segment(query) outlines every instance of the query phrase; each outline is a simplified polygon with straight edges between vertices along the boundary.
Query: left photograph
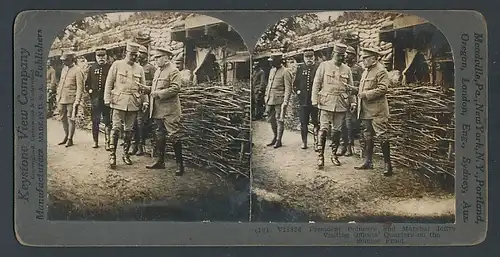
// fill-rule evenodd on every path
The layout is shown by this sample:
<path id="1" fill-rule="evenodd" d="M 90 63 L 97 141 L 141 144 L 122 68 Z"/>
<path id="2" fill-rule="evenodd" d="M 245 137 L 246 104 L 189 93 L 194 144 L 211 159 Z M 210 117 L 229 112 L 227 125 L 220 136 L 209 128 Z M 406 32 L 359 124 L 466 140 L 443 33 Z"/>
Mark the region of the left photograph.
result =
<path id="1" fill-rule="evenodd" d="M 172 12 L 120 12 L 100 14 L 75 21 L 62 30 L 52 44 L 47 63 L 47 158 L 48 220 L 173 221 L 250 221 L 250 158 L 251 150 L 250 133 L 251 105 L 250 82 L 250 55 L 242 37 L 228 24 L 215 18 L 194 13 Z"/>

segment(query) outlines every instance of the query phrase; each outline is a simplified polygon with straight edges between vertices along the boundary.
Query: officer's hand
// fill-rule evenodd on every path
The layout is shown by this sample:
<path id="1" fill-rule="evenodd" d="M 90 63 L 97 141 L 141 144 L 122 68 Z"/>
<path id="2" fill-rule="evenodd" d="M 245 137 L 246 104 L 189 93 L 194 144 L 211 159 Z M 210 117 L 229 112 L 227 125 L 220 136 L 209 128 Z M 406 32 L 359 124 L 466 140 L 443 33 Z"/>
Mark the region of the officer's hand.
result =
<path id="1" fill-rule="evenodd" d="M 148 103 L 143 103 L 143 111 L 146 111 L 148 109 L 149 105 Z"/>
<path id="2" fill-rule="evenodd" d="M 355 103 L 351 103 L 350 110 L 351 113 L 354 113 L 356 111 L 356 107 L 357 107 Z"/>
<path id="3" fill-rule="evenodd" d="M 151 92 L 150 96 L 153 98 L 158 98 L 159 96 L 158 92 L 154 91 L 155 92 Z"/>

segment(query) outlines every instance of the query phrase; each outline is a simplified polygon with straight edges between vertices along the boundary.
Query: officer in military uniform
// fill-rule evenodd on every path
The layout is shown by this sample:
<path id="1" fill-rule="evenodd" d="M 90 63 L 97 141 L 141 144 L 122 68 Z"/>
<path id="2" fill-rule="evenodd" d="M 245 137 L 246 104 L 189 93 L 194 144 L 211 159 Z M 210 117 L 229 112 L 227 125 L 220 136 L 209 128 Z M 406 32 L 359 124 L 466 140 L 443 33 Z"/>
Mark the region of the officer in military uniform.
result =
<path id="1" fill-rule="evenodd" d="M 343 122 L 342 133 L 342 147 L 337 155 L 342 156 L 352 156 L 353 154 L 352 149 L 354 145 L 354 129 L 360 125 L 356 120 L 356 113 L 354 113 L 349 110 L 346 114 L 345 121 Z M 350 95 L 357 96 L 359 84 L 363 70 L 361 66 L 357 64 L 356 51 L 352 46 L 348 46 L 346 53 L 346 63 L 351 69 L 352 74 L 353 78 L 353 86 L 348 90 Z"/>
<path id="2" fill-rule="evenodd" d="M 294 83 L 294 91 L 297 95 L 299 99 L 299 117 L 301 125 L 302 149 L 307 149 L 308 127 L 310 120 L 314 127 L 313 135 L 314 137 L 314 147 L 316 151 L 317 139 L 317 134 L 319 130 L 319 119 L 317 106 L 312 106 L 311 99 L 313 82 L 319 63 L 315 62 L 314 49 L 305 49 L 303 52 L 304 64 L 299 65 L 296 72 Z"/>
<path id="3" fill-rule="evenodd" d="M 84 76 L 83 72 L 75 63 L 75 54 L 72 52 L 67 52 L 62 55 L 61 59 L 65 65 L 62 70 L 60 80 L 57 89 L 57 102 L 65 135 L 64 139 L 59 144 L 68 147 L 73 146 L 73 138 L 76 128 L 75 120 L 77 112 L 77 110 L 81 103 L 84 89 Z"/>
<path id="4" fill-rule="evenodd" d="M 283 59 L 281 54 L 276 54 L 269 59 L 272 63 L 273 68 L 270 71 L 268 82 L 265 94 L 266 111 L 273 133 L 273 140 L 266 146 L 274 146 L 274 148 L 278 148 L 282 146 L 282 138 L 284 131 L 284 119 L 286 111 L 290 98 L 293 85 L 292 84 L 293 74 L 283 64 Z"/>
<path id="5" fill-rule="evenodd" d="M 376 49 L 370 48 L 364 48 L 362 56 L 363 62 L 365 69 L 362 75 L 359 87 L 359 92 L 357 96 L 358 100 L 358 105 L 357 118 L 360 119 L 362 131 L 365 143 L 365 159 L 363 164 L 354 168 L 360 170 L 373 169 L 373 164 L 372 160 L 374 147 L 374 139 L 377 138 L 382 144 L 381 146 L 385 164 L 384 175 L 389 176 L 393 174 L 390 155 L 390 148 L 389 139 L 387 135 L 389 112 L 389 107 L 386 95 L 390 82 L 387 70 L 378 60 L 380 54 Z"/>
<path id="6" fill-rule="evenodd" d="M 154 121 L 156 129 L 156 145 L 158 156 L 153 164 L 146 166 L 149 169 L 165 169 L 165 157 L 166 139 L 169 138 L 173 144 L 174 151 L 177 165 L 176 175 L 179 176 L 183 174 L 184 170 L 182 150 L 182 142 L 180 136 L 181 105 L 179 95 L 181 84 L 181 78 L 179 70 L 171 60 L 173 54 L 170 49 L 158 48 L 154 56 L 158 67 L 155 73 L 152 86 L 150 90 L 150 118 Z"/>
<path id="7" fill-rule="evenodd" d="M 99 127 L 101 120 L 101 114 L 105 128 L 105 148 L 108 152 L 110 150 L 109 143 L 110 145 L 111 125 L 111 115 L 110 108 L 104 104 L 104 88 L 109 69 L 111 65 L 107 63 L 107 50 L 104 48 L 98 48 L 95 52 L 95 56 L 96 62 L 91 64 L 88 70 L 86 78 L 85 90 L 90 96 L 91 108 L 92 130 L 93 139 L 94 143 L 93 148 L 99 148 Z"/>
<path id="8" fill-rule="evenodd" d="M 118 142 L 119 134 L 123 130 L 124 145 L 123 143 L 124 150 L 122 158 L 125 164 L 132 165 L 130 158 L 129 151 L 131 144 L 133 124 L 139 112 L 147 109 L 149 105 L 149 99 L 140 93 L 140 89 L 145 83 L 145 76 L 143 68 L 136 62 L 138 54 L 139 45 L 135 43 L 129 42 L 126 47 L 126 55 L 125 59 L 115 61 L 111 66 L 106 81 L 104 95 L 104 102 L 112 108 L 112 136 L 110 162 L 110 168 L 116 168 L 116 150 Z"/>
<path id="9" fill-rule="evenodd" d="M 51 64 L 50 60 L 47 60 L 47 75 L 46 79 L 47 95 L 47 117 L 52 117 L 53 115 L 55 100 L 55 94 L 57 87 L 57 82 L 56 73 L 55 69 L 51 66 Z"/>
<path id="10" fill-rule="evenodd" d="M 320 111 L 320 126 L 318 148 L 318 168 L 324 168 L 324 153 L 327 135 L 331 122 L 332 128 L 332 149 L 331 160 L 334 165 L 339 166 L 341 165 L 336 153 L 340 143 L 342 124 L 347 111 L 355 108 L 356 103 L 351 98 L 348 93 L 348 87 L 353 84 L 352 74 L 350 69 L 344 62 L 347 46 L 339 43 L 334 46 L 334 55 L 332 60 L 323 62 L 318 67 L 314 80 L 312 90 L 312 97 L 311 101 L 313 106 L 317 106 Z"/>
<path id="11" fill-rule="evenodd" d="M 145 140 L 147 136 L 149 121 L 148 117 L 149 115 L 149 110 L 145 110 L 139 113 L 134 124 L 134 142 L 132 150 L 129 154 L 140 156 L 144 155 Z M 151 88 L 153 78 L 156 68 L 148 62 L 148 53 L 147 48 L 141 45 L 139 49 L 139 56 L 138 60 L 143 69 L 145 74 L 146 86 Z M 148 99 L 149 95 L 143 90 L 141 90 L 141 94 L 144 94 Z"/>
<path id="12" fill-rule="evenodd" d="M 263 115 L 263 104 L 265 87 L 266 85 L 265 74 L 261 67 L 256 62 L 253 66 L 252 83 L 252 89 L 253 106 L 252 104 L 253 112 L 253 117 L 256 121 L 257 120 L 261 119 Z"/>

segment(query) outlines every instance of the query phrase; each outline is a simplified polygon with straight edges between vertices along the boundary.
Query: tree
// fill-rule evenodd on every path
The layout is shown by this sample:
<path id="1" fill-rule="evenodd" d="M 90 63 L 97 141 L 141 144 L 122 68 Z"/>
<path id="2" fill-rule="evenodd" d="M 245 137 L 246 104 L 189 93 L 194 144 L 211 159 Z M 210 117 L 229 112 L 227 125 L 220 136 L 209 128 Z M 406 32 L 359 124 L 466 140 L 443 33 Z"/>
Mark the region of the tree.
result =
<path id="1" fill-rule="evenodd" d="M 317 29 L 321 23 L 317 15 L 312 13 L 306 13 L 308 14 L 303 14 L 289 17 L 282 19 L 265 31 L 257 43 L 257 48 L 263 48 L 284 47 L 296 36 L 309 32 L 309 31 Z"/>
<path id="2" fill-rule="evenodd" d="M 57 36 L 60 40 L 62 40 L 66 38 L 70 40 L 71 40 L 77 35 L 83 32 L 84 34 L 86 30 L 95 26 L 99 26 L 101 24 L 106 24 L 106 25 L 110 23 L 110 21 L 107 16 L 107 14 L 100 14 L 88 17 L 87 17 L 81 20 L 76 21 L 67 26 L 64 30 L 60 32 Z"/>

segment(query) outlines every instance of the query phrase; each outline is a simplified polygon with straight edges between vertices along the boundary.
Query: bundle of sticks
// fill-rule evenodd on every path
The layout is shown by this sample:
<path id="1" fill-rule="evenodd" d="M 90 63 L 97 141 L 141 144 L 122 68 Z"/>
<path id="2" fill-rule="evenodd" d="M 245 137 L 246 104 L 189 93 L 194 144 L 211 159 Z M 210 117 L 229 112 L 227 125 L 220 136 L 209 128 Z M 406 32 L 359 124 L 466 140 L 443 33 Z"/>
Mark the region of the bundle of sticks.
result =
<path id="1" fill-rule="evenodd" d="M 250 88 L 249 83 L 241 83 L 229 85 L 223 85 L 219 83 L 214 83 L 199 85 L 194 85 L 189 83 L 182 86 L 180 96 L 182 108 L 182 133 L 185 161 L 191 164 L 213 172 L 220 177 L 227 175 L 243 176 L 249 178 L 250 174 L 250 153 L 251 149 L 250 142 Z M 87 98 L 83 107 L 77 117 L 77 124 L 84 129 L 91 129 L 90 105 Z M 172 154 L 172 143 L 167 141 L 167 151 Z"/>
<path id="2" fill-rule="evenodd" d="M 389 129 L 389 136 L 392 146 L 391 153 L 393 161 L 397 164 L 409 168 L 423 171 L 426 176 L 445 174 L 450 175 L 454 177 L 455 173 L 454 168 L 454 135 L 455 131 L 454 118 L 454 94 L 453 89 L 444 91 L 441 87 L 434 85 L 415 84 L 408 87 L 399 86 L 391 88 L 388 96 L 388 100 L 390 108 Z M 382 153 L 379 148 L 378 153 Z"/>

